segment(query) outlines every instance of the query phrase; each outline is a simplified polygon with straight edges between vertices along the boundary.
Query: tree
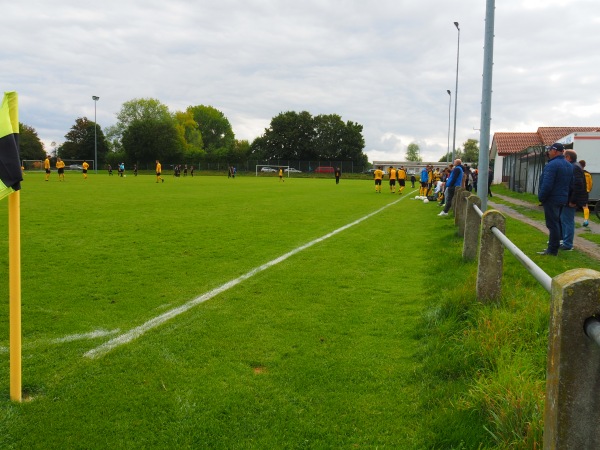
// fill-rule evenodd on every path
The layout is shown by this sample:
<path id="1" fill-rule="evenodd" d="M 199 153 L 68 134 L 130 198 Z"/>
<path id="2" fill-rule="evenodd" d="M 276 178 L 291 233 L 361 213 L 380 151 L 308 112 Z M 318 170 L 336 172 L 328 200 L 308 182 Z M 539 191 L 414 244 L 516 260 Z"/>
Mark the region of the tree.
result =
<path id="1" fill-rule="evenodd" d="M 65 141 L 57 150 L 57 155 L 64 159 L 70 159 L 94 161 L 97 153 L 99 164 L 105 160 L 105 156 L 108 150 L 104 135 L 101 128 L 86 117 L 76 119 L 71 129 L 65 136 Z"/>
<path id="2" fill-rule="evenodd" d="M 45 159 L 46 155 L 43 144 L 41 142 L 35 129 L 25 124 L 19 123 L 19 143 L 21 160 L 36 160 Z"/>
<path id="3" fill-rule="evenodd" d="M 117 114 L 117 124 L 111 130 L 111 135 L 113 139 L 120 140 L 124 132 L 133 122 L 147 120 L 158 122 L 164 121 L 169 122 L 173 122 L 173 118 L 167 106 L 161 103 L 159 100 L 151 98 L 144 98 L 140 99 L 133 99 L 122 104 L 121 111 Z"/>
<path id="4" fill-rule="evenodd" d="M 198 124 L 194 119 L 193 115 L 189 110 L 184 112 L 176 112 L 174 116 L 176 124 L 175 126 L 180 137 L 182 143 L 184 154 L 184 159 L 187 161 L 196 161 L 205 157 L 206 153 L 204 150 L 202 136 Z"/>
<path id="5" fill-rule="evenodd" d="M 479 149 L 478 140 L 474 139 L 468 139 L 463 145 L 462 159 L 464 163 L 465 162 L 473 163 L 474 166 L 476 166 L 478 162 L 479 154 Z"/>
<path id="6" fill-rule="evenodd" d="M 187 108 L 187 112 L 191 113 L 198 126 L 202 139 L 207 158 L 213 161 L 228 161 L 235 145 L 235 137 L 230 122 L 222 112 L 211 106 L 199 105 L 197 106 L 191 106 Z"/>
<path id="7" fill-rule="evenodd" d="M 421 162 L 422 160 L 421 156 L 420 155 L 420 149 L 417 143 L 411 143 L 407 146 L 406 159 L 408 161 L 417 162 Z"/>
<path id="8" fill-rule="evenodd" d="M 179 162 L 183 156 L 183 146 L 177 130 L 172 122 L 160 120 L 143 119 L 145 120 L 137 120 L 129 124 L 122 137 L 122 144 L 129 163 L 142 162 L 152 162 L 157 159 L 168 161 Z"/>
<path id="9" fill-rule="evenodd" d="M 344 123 L 338 114 L 312 116 L 309 112 L 303 111 L 299 113 L 289 111 L 275 116 L 271 121 L 270 127 L 266 129 L 264 135 L 255 139 L 251 146 L 251 153 L 254 158 L 267 160 L 274 159 L 352 161 L 363 166 L 367 163 L 367 156 L 363 153 L 364 145 L 364 139 L 362 135 L 363 126 L 349 121 Z"/>

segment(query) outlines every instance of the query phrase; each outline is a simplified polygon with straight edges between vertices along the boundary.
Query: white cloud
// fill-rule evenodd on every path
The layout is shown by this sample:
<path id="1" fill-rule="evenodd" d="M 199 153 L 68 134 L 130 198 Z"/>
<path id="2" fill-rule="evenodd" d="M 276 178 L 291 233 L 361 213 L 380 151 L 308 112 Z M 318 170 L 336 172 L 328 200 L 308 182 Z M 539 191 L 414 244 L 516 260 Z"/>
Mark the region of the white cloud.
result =
<path id="1" fill-rule="evenodd" d="M 104 127 L 114 124 L 121 105 L 132 98 L 155 97 L 176 111 L 197 104 L 212 105 L 227 115 L 238 138 L 252 140 L 268 128 L 271 118 L 283 111 L 309 111 L 312 115 L 333 113 L 363 125 L 368 157 L 383 159 L 402 158 L 410 141 L 418 143 L 424 159 L 437 160 L 446 152 L 448 136 L 448 88 L 455 94 L 457 31 L 452 22 L 460 21 L 461 33 L 456 144 L 479 137 L 481 88 L 485 2 L 470 0 L 459 2 L 381 0 L 377 2 L 312 0 L 292 3 L 271 0 L 169 1 L 92 2 L 24 0 L 3 6 L 1 62 L 0 89 L 19 91 L 21 121 L 35 127 L 44 142 L 61 141 L 79 116 L 94 117 L 93 95 L 98 95 L 97 122 Z M 506 0 L 496 4 L 492 114 L 492 131 L 535 131 L 538 126 L 600 125 L 598 80 L 600 65 L 597 6 L 591 0 Z"/>

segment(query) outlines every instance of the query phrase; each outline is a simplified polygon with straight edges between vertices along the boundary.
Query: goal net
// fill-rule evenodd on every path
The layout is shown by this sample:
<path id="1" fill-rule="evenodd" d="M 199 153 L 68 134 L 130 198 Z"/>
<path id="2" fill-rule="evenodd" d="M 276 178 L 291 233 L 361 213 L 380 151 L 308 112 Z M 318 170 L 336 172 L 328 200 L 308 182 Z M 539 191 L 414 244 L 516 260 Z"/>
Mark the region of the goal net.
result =
<path id="1" fill-rule="evenodd" d="M 290 172 L 290 166 L 278 165 L 256 165 L 256 176 L 263 175 L 278 175 L 280 167 L 282 169 L 284 174 L 289 178 Z"/>

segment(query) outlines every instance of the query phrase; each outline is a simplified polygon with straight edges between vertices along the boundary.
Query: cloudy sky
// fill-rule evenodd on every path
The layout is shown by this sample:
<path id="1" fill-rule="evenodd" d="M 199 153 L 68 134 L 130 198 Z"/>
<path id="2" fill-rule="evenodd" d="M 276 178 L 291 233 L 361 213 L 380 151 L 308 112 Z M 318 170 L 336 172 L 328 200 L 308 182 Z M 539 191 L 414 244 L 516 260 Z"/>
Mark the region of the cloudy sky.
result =
<path id="1" fill-rule="evenodd" d="M 22 0 L 3 3 L 0 33 L 0 90 L 19 92 L 20 121 L 35 128 L 49 151 L 52 140 L 60 144 L 78 116 L 94 119 L 93 95 L 97 95 L 97 121 L 103 128 L 114 124 L 122 103 L 137 98 L 157 98 L 174 112 L 192 105 L 210 105 L 222 111 L 230 121 L 237 139 L 252 140 L 264 133 L 274 115 L 287 111 L 340 115 L 343 120 L 363 124 L 368 160 L 404 160 L 407 144 L 417 142 L 424 160 L 438 160 L 448 150 L 449 88 L 454 102 L 458 32 L 453 23 L 460 22 L 460 54 L 456 146 L 471 138 L 479 140 L 486 0 L 168 0 L 120 0 Z M 492 114 L 492 134 L 497 131 L 535 131 L 540 126 L 600 126 L 600 3 L 596 0 L 500 0 L 496 1 Z M 455 104 L 451 105 L 451 126 L 453 130 Z"/>

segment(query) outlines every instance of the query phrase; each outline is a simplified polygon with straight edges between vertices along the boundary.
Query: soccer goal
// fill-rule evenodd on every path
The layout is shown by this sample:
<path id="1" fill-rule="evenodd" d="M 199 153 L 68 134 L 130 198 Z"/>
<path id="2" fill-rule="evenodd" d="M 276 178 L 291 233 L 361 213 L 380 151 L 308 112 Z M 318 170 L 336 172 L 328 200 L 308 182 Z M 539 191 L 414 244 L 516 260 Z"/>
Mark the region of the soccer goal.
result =
<path id="1" fill-rule="evenodd" d="M 256 165 L 256 176 L 259 176 L 259 174 L 278 174 L 280 168 L 282 169 L 289 179 L 290 173 L 290 166 L 280 165 Z"/>

